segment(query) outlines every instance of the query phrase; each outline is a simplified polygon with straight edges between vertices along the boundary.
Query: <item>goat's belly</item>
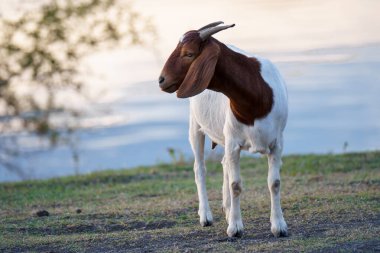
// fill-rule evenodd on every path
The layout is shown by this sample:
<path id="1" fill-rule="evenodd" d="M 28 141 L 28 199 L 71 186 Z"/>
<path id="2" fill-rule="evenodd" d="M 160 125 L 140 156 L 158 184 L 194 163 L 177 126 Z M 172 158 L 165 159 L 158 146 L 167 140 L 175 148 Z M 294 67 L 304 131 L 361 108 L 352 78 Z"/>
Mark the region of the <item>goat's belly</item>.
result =
<path id="1" fill-rule="evenodd" d="M 198 95 L 194 97 L 190 98 L 190 112 L 192 116 L 196 121 L 200 127 L 202 132 L 206 134 L 212 141 L 220 145 L 224 145 L 224 140 L 223 129 L 226 118 L 226 113 L 228 109 L 228 98 L 224 94 L 216 92 L 210 90 L 206 90 Z"/>
<path id="2" fill-rule="evenodd" d="M 265 117 L 260 119 L 256 119 L 253 125 L 246 125 L 238 121 L 233 114 L 232 111 L 229 111 L 227 117 L 225 132 L 226 138 L 231 145 L 238 147 L 251 153 L 260 153 L 265 154 L 269 153 L 270 149 L 275 143 L 277 138 L 279 138 L 281 132 L 279 128 L 279 124 L 275 123 L 276 114 L 272 111 Z"/>
<path id="3" fill-rule="evenodd" d="M 242 141 L 242 145 L 241 146 L 243 150 L 246 150 L 251 153 L 255 153 L 268 154 L 271 146 L 275 143 L 277 136 L 277 132 L 272 129 L 270 125 L 265 124 L 261 124 L 261 120 L 256 120 L 254 127 L 247 126 L 243 132 L 242 136 L 240 136 Z"/>

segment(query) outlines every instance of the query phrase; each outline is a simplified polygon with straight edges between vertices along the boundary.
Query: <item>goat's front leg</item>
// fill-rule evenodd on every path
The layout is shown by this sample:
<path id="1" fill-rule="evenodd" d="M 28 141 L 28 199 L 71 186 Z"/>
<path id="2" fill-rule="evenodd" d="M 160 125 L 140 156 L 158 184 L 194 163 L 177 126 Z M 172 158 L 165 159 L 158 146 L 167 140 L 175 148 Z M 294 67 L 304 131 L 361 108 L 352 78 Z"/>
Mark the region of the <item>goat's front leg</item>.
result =
<path id="1" fill-rule="evenodd" d="M 228 166 L 227 168 L 228 164 L 226 161 L 226 156 L 224 156 L 222 161 L 223 173 L 223 187 L 222 191 L 223 201 L 222 205 L 224 213 L 225 213 L 226 221 L 229 222 L 229 216 L 231 204 L 230 190 L 229 183 Z"/>
<path id="2" fill-rule="evenodd" d="M 268 176 L 267 182 L 271 197 L 271 213 L 270 217 L 271 225 L 271 230 L 274 236 L 278 237 L 283 236 L 287 236 L 288 234 L 287 229 L 287 225 L 283 217 L 280 201 L 280 170 L 282 163 L 281 159 L 282 147 L 282 140 L 278 139 L 276 145 L 272 148 L 270 153 L 268 156 L 268 163 L 269 167 Z"/>
<path id="3" fill-rule="evenodd" d="M 196 182 L 199 201 L 199 209 L 198 213 L 200 217 L 200 224 L 203 226 L 208 226 L 212 225 L 213 219 L 211 211 L 209 205 L 206 186 L 206 170 L 204 156 L 204 151 L 205 135 L 201 132 L 198 124 L 190 117 L 190 127 L 189 138 L 190 142 L 194 155 L 194 164 L 195 182 Z"/>
<path id="4" fill-rule="evenodd" d="M 228 176 L 228 180 L 231 202 L 228 221 L 229 225 L 228 226 L 227 233 L 229 237 L 241 237 L 243 232 L 243 225 L 241 216 L 240 203 L 240 195 L 242 191 L 242 184 L 240 176 L 240 167 L 239 163 L 240 157 L 240 145 L 228 144 L 226 146 L 224 164 L 225 162 L 227 170 Z"/>

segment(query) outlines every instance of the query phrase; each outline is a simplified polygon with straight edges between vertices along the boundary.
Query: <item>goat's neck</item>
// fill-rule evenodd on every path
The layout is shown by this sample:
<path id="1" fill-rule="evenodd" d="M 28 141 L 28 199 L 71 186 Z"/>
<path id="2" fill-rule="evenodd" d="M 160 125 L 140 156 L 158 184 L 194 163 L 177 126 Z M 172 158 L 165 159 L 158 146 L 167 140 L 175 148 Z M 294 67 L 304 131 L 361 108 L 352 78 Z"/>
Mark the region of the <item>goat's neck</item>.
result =
<path id="1" fill-rule="evenodd" d="M 260 72 L 261 66 L 259 61 L 255 58 L 251 58 L 233 51 L 223 44 L 216 40 L 215 41 L 220 46 L 220 55 L 215 70 L 214 76 L 209 84 L 208 89 L 221 92 L 227 96 L 230 100 L 230 106 L 233 113 L 240 122 L 249 125 L 253 125 L 255 119 L 261 118 L 267 115 L 271 110 L 273 103 L 273 92 L 269 85 L 263 79 Z"/>

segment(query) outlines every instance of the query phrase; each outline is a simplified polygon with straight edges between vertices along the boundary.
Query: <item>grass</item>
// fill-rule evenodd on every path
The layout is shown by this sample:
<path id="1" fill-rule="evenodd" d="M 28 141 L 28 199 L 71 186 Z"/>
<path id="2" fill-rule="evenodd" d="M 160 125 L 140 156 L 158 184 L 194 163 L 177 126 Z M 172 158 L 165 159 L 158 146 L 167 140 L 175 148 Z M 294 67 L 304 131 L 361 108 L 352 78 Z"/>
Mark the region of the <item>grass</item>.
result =
<path id="1" fill-rule="evenodd" d="M 242 197 L 242 212 L 245 229 L 242 239 L 228 239 L 226 233 L 227 225 L 221 210 L 222 169 L 220 163 L 209 161 L 207 183 L 210 202 L 214 217 L 214 226 L 203 228 L 198 224 L 196 189 L 191 165 L 160 165 L 129 170 L 107 171 L 80 176 L 75 176 L 46 180 L 0 184 L 0 252 L 142 252 L 146 251 L 169 252 L 191 252 L 210 251 L 214 252 L 257 251 L 282 252 L 286 251 L 305 252 L 374 252 L 380 250 L 380 152 L 368 152 L 337 155 L 301 155 L 284 157 L 284 165 L 282 171 L 282 205 L 291 235 L 286 238 L 274 238 L 270 232 L 269 214 L 270 200 L 266 184 L 267 166 L 265 158 L 243 158 L 241 164 L 244 189 Z M 46 210 L 51 214 L 47 217 L 37 217 L 36 212 L 40 210 Z"/>

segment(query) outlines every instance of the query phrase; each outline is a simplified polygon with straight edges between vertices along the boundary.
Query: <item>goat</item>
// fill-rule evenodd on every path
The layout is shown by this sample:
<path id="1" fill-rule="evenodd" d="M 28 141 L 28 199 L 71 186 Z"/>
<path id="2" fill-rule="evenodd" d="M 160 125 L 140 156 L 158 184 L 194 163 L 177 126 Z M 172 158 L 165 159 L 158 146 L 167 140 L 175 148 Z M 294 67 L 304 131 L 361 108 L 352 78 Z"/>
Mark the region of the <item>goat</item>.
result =
<path id="1" fill-rule="evenodd" d="M 283 146 L 283 132 L 286 124 L 288 111 L 287 92 L 285 83 L 278 70 L 269 60 L 246 53 L 233 46 L 226 46 L 211 36 L 216 33 L 235 25 L 219 25 L 224 22 L 214 22 L 199 29 L 186 32 L 180 39 L 179 43 L 166 62 L 159 78 L 159 85 L 162 90 L 169 93 L 176 92 L 178 98 L 190 98 L 190 108 L 189 139 L 194 155 L 194 171 L 199 200 L 199 212 L 201 226 L 212 226 L 213 219 L 208 200 L 205 181 L 206 169 L 204 155 L 205 134 L 212 140 L 213 147 L 217 144 L 224 146 L 225 152 L 222 163 L 224 177 L 222 190 L 223 194 L 223 208 L 228 224 L 227 233 L 229 237 L 241 237 L 243 230 L 243 225 L 240 207 L 240 197 L 242 190 L 239 162 L 241 150 L 247 150 L 252 153 L 258 153 L 267 154 L 269 168 L 267 181 L 271 199 L 271 230 L 275 237 L 287 236 L 287 225 L 284 219 L 280 203 L 280 168 L 282 164 L 281 158 Z"/>

